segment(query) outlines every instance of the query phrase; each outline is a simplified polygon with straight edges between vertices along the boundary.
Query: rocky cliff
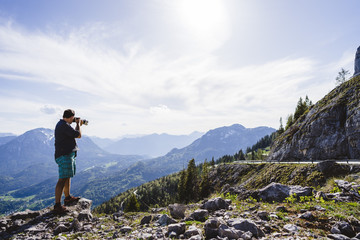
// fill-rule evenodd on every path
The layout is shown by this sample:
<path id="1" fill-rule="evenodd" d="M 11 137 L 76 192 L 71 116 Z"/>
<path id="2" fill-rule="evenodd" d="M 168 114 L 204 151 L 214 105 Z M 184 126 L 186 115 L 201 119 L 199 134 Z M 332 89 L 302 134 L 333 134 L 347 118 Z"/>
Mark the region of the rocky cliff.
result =
<path id="1" fill-rule="evenodd" d="M 276 140 L 273 145 L 268 160 L 274 160 L 285 161 L 302 160 L 348 159 L 360 159 L 360 76 L 357 76 L 337 87 L 313 106 L 288 129 L 280 136 Z"/>

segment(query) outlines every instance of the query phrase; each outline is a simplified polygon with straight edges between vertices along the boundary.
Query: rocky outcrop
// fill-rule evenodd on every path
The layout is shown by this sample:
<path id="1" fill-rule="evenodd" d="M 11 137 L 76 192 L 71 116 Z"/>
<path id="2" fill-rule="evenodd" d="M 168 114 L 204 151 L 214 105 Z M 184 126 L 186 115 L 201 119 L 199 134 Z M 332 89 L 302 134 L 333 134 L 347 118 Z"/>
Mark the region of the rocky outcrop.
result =
<path id="1" fill-rule="evenodd" d="M 60 215 L 54 213 L 51 207 L 46 208 L 39 211 L 35 211 L 27 210 L 22 212 L 18 212 L 6 217 L 0 219 L 0 239 L 9 239 L 13 237 L 13 239 L 50 239 L 54 236 L 64 232 L 69 232 L 86 231 L 91 229 L 90 223 L 93 221 L 93 217 L 90 209 L 93 201 L 87 199 L 81 198 L 75 205 L 67 207 L 67 213 Z M 32 235 L 32 238 L 28 237 Z"/>
<path id="2" fill-rule="evenodd" d="M 274 142 L 268 160 L 286 161 L 303 160 L 353 159 L 360 159 L 360 76 L 357 76 L 337 87 L 322 99 L 309 109 L 309 111 L 302 116 Z"/>
<path id="3" fill-rule="evenodd" d="M 293 186 L 289 186 L 277 183 L 271 183 L 271 184 L 262 189 L 261 188 L 258 192 L 258 198 L 262 200 L 262 201 L 271 202 L 283 202 L 287 197 L 294 196 L 294 195 L 298 197 L 303 196 L 312 196 L 313 189 L 309 187 Z"/>
<path id="4" fill-rule="evenodd" d="M 181 214 L 185 208 L 184 218 L 180 218 L 178 213 L 173 215 L 179 219 L 175 219 L 164 213 L 167 208 L 153 210 L 147 213 L 129 213 L 117 212 L 111 215 L 93 216 L 90 211 L 91 201 L 86 199 L 81 199 L 76 205 L 69 207 L 70 212 L 60 215 L 56 215 L 48 208 L 38 211 L 27 210 L 0 219 L 0 239 L 55 239 L 59 240 L 72 239 L 187 239 L 195 240 L 210 239 L 243 239 L 247 240 L 264 239 L 319 239 L 325 237 L 314 234 L 316 227 L 326 232 L 326 237 L 333 239 L 347 239 L 360 237 L 360 222 L 355 216 L 339 221 L 326 216 L 328 210 L 317 205 L 308 209 L 302 209 L 297 212 L 286 209 L 292 205 L 280 205 L 273 209 L 261 209 L 257 202 L 254 206 L 238 204 L 224 198 L 218 197 L 212 199 L 204 200 L 202 204 L 183 205 L 177 204 L 169 205 L 168 210 L 179 210 Z M 349 195 L 358 193 L 360 185 L 342 180 L 336 180 L 337 187 L 342 191 L 338 193 L 322 193 L 318 195 L 330 200 L 341 201 L 354 201 Z M 267 191 L 269 195 L 273 196 L 280 190 L 289 196 L 296 191 L 299 195 L 307 191 L 307 187 L 281 185 L 273 183 L 263 189 L 257 190 L 258 194 Z"/>
<path id="5" fill-rule="evenodd" d="M 354 76 L 356 76 L 360 75 L 360 46 L 359 46 L 356 53 L 355 57 L 354 66 Z"/>

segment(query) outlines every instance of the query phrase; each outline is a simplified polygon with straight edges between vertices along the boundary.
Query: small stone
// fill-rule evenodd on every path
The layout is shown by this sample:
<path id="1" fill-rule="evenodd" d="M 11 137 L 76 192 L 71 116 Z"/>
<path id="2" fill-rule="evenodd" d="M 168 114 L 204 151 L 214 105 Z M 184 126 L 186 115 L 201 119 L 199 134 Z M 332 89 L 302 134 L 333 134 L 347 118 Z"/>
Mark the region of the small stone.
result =
<path id="1" fill-rule="evenodd" d="M 299 230 L 297 226 L 293 224 L 285 224 L 287 225 L 283 225 L 285 226 L 283 227 L 285 231 L 292 233 L 295 233 L 299 231 L 297 230 Z"/>
<path id="2" fill-rule="evenodd" d="M 90 211 L 88 210 L 83 210 L 79 213 L 78 220 L 81 221 L 91 221 L 93 217 Z"/>
<path id="3" fill-rule="evenodd" d="M 152 216 L 150 215 L 146 216 L 145 216 L 141 219 L 140 224 L 142 225 L 149 224 L 151 222 L 152 218 Z"/>
<path id="4" fill-rule="evenodd" d="M 257 214 L 259 218 L 265 221 L 267 221 L 271 218 L 270 217 L 269 213 L 265 211 L 260 211 L 262 212 L 258 212 Z"/>
<path id="5" fill-rule="evenodd" d="M 327 237 L 334 240 L 350 240 L 350 238 L 344 235 L 340 234 L 329 234 Z"/>
<path id="6" fill-rule="evenodd" d="M 299 218 L 304 219 L 310 221 L 311 221 L 315 220 L 315 216 L 312 214 L 313 213 L 308 211 L 304 213 L 299 216 Z"/>
<path id="7" fill-rule="evenodd" d="M 70 230 L 63 224 L 61 224 L 57 226 L 54 231 L 54 234 L 57 235 L 60 233 L 64 232 L 68 232 Z"/>
<path id="8" fill-rule="evenodd" d="M 124 234 L 124 233 L 128 233 L 132 231 L 132 228 L 129 226 L 125 226 L 121 228 L 120 231 L 120 232 Z"/>

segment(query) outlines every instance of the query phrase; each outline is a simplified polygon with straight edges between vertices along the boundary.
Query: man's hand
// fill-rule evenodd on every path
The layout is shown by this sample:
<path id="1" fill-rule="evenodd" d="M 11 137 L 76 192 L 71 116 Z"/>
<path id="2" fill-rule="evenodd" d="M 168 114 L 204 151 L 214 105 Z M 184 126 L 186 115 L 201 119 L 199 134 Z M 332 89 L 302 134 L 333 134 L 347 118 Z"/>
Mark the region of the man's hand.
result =
<path id="1" fill-rule="evenodd" d="M 76 118 L 75 121 L 77 125 L 81 124 L 79 125 L 82 126 L 82 122 L 80 118 Z"/>

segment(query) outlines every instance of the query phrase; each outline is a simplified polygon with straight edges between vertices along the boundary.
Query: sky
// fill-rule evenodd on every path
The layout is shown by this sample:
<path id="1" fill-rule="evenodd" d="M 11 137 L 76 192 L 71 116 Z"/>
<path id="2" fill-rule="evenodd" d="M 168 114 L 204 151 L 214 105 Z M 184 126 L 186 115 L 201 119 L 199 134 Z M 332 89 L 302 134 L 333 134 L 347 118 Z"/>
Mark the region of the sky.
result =
<path id="1" fill-rule="evenodd" d="M 294 112 L 298 99 L 307 95 L 315 104 L 336 86 L 335 79 L 342 67 L 353 74 L 355 52 L 360 43 L 360 0 L 305 0 L 301 1 L 289 0 L 116 0 L 0 0 L 0 133 L 21 134 L 32 129 L 42 127 L 54 129 L 64 110 L 70 108 L 75 110 L 77 116 L 89 120 L 89 125 L 82 127 L 82 134 L 106 138 L 116 138 L 127 135 L 160 133 L 177 134 L 189 134 L 194 131 L 204 132 L 218 127 L 240 124 L 248 128 L 263 126 L 279 128 L 281 117 L 285 125 L 288 114 Z"/>

